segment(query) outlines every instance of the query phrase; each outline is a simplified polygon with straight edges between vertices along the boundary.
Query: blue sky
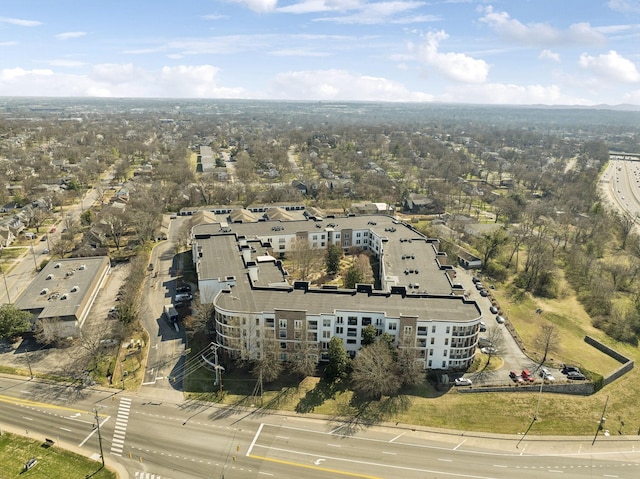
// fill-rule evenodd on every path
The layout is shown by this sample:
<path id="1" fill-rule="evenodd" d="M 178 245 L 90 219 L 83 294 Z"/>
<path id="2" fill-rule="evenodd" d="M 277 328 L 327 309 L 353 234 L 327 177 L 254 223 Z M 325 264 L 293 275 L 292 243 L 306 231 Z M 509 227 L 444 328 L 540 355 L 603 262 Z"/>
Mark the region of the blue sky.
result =
<path id="1" fill-rule="evenodd" d="M 0 96 L 228 98 L 330 101 L 433 101 L 496 104 L 546 104 L 551 105 L 640 104 L 640 0 L 519 0 L 497 1 L 451 0 L 207 0 L 0 0 Z"/>

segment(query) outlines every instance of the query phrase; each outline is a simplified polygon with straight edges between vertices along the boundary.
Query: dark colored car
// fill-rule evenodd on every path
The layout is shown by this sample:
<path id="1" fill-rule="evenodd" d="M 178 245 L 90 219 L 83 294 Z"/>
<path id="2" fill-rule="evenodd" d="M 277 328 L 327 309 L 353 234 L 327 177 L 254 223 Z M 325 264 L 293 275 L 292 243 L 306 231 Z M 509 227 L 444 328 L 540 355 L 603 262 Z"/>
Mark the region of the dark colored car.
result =
<path id="1" fill-rule="evenodd" d="M 574 366 L 567 365 L 563 365 L 563 367 L 561 371 L 563 374 L 567 374 L 571 372 L 575 372 L 581 374 L 581 373 L 580 369 Z"/>
<path id="2" fill-rule="evenodd" d="M 586 376 L 579 372 L 575 371 L 569 371 L 567 374 L 567 379 L 574 380 L 586 380 Z"/>
<path id="3" fill-rule="evenodd" d="M 515 383 L 523 383 L 524 381 L 521 375 L 520 375 L 515 371 L 510 371 L 509 376 Z"/>
<path id="4" fill-rule="evenodd" d="M 184 285 L 177 287 L 176 292 L 179 293 L 190 293 L 191 291 L 191 287 L 188 285 Z"/>

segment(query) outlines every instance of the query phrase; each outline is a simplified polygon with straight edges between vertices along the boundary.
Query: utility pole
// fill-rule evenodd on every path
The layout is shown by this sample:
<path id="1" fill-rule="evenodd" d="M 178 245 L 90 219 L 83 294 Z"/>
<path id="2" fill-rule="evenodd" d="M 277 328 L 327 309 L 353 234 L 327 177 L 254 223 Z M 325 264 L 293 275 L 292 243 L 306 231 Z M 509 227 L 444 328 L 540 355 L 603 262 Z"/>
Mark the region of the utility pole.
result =
<path id="1" fill-rule="evenodd" d="M 25 349 L 25 354 L 31 380 L 34 376 L 32 370 L 30 359 L 28 345 Z"/>
<path id="2" fill-rule="evenodd" d="M 11 304 L 11 300 L 8 286 L 4 269 L 0 263 L 0 273 L 2 274 L 6 291 L 7 297 L 7 303 Z M 0 247 L 0 260 L 1 262 L 2 255 L 2 251 L 3 251 Z"/>
<path id="3" fill-rule="evenodd" d="M 592 442 L 592 446 L 594 445 L 598 435 L 599 431 L 604 429 L 604 424 L 606 420 L 605 414 L 608 402 L 609 397 L 607 396 L 601 416 L 601 417 L 598 423 L 598 427 L 597 428 Z M 604 435 L 608 435 L 607 431 Z"/>
<path id="4" fill-rule="evenodd" d="M 103 468 L 105 465 L 103 450 L 102 440 L 101 435 L 99 418 L 97 409 L 94 409 L 95 416 L 99 442 L 100 454 Z"/>

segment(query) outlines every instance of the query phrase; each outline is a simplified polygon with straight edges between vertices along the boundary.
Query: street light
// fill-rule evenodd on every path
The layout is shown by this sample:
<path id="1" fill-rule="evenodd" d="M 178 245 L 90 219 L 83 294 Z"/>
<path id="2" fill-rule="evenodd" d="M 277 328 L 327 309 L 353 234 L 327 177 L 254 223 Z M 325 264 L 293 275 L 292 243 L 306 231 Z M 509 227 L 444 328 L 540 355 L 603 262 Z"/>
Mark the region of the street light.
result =
<path id="1" fill-rule="evenodd" d="M 5 273 L 1 263 L 3 249 L 1 247 L 0 249 L 0 273 L 2 274 L 6 291 L 7 297 L 7 301 L 10 305 L 11 304 L 11 300 L 8 286 Z"/>

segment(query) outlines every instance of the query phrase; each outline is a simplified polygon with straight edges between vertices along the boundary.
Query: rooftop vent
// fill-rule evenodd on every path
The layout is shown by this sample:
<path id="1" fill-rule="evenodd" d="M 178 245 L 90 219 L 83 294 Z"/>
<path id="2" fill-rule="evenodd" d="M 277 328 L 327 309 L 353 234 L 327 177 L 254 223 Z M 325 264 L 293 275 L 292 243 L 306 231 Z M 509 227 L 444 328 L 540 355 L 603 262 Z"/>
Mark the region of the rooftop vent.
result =
<path id="1" fill-rule="evenodd" d="M 60 263 L 56 263 L 54 266 L 54 268 L 60 268 L 61 266 L 61 264 Z"/>
<path id="2" fill-rule="evenodd" d="M 77 292 L 79 290 L 79 286 L 73 286 L 70 291 L 71 292 Z"/>
<path id="3" fill-rule="evenodd" d="M 53 279 L 53 275 L 52 274 L 48 274 L 50 275 L 47 275 L 46 280 L 49 280 Z"/>
<path id="4" fill-rule="evenodd" d="M 41 290 L 40 295 L 45 295 L 49 293 L 49 289 L 47 288 L 45 288 Z"/>
<path id="5" fill-rule="evenodd" d="M 60 300 L 66 300 L 67 298 L 67 294 L 64 294 L 60 296 Z"/>
<path id="6" fill-rule="evenodd" d="M 85 264 L 81 264 L 78 269 L 80 270 L 84 270 L 86 269 L 86 265 Z"/>

